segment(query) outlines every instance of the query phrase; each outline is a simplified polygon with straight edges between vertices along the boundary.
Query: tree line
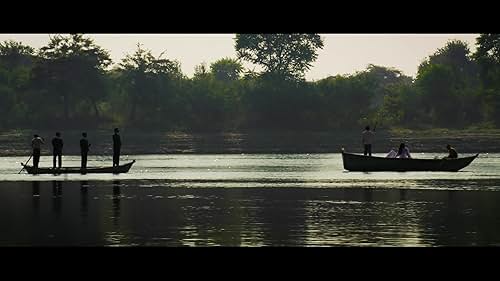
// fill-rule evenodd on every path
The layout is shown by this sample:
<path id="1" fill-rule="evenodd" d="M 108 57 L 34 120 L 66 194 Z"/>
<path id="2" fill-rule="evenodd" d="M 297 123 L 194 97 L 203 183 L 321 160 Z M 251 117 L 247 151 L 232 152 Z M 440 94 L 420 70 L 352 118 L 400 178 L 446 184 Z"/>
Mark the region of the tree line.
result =
<path id="1" fill-rule="evenodd" d="M 38 49 L 13 41 L 3 41 L 0 45 L 0 128 L 70 128 L 78 129 L 117 126 L 150 129 L 196 131 L 301 130 L 357 129 L 369 123 L 387 127 L 424 128 L 444 127 L 449 128 L 462 128 L 470 126 L 500 127 L 500 34 L 481 34 L 476 41 L 477 49 L 473 54 L 465 41 L 452 40 L 425 59 L 419 66 L 416 77 L 405 76 L 399 69 L 371 64 L 364 70 L 352 74 L 331 76 L 317 81 L 306 81 L 304 75 L 316 59 L 318 50 L 323 48 L 323 40 L 318 34 L 237 34 L 235 38 L 236 58 L 222 58 L 209 65 L 202 63 L 196 67 L 193 77 L 189 78 L 181 71 L 180 62 L 168 58 L 165 53 L 155 56 L 139 43 L 135 52 L 128 54 L 114 65 L 108 51 L 97 45 L 94 40 L 81 34 L 51 36 L 48 44 Z M 261 66 L 262 71 L 258 72 L 243 68 L 242 60 Z"/>

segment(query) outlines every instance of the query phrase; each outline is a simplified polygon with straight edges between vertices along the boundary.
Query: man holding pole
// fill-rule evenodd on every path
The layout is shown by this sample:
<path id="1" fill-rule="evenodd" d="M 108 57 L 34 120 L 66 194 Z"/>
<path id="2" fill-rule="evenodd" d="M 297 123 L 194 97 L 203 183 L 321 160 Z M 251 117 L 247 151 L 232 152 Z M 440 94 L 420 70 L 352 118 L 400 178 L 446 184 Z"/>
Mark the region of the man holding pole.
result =
<path id="1" fill-rule="evenodd" d="M 39 160 L 40 160 L 41 149 L 41 145 L 44 144 L 44 140 L 39 135 L 35 134 L 34 133 L 34 138 L 32 139 L 33 159 L 33 164 L 35 169 L 38 169 Z"/>

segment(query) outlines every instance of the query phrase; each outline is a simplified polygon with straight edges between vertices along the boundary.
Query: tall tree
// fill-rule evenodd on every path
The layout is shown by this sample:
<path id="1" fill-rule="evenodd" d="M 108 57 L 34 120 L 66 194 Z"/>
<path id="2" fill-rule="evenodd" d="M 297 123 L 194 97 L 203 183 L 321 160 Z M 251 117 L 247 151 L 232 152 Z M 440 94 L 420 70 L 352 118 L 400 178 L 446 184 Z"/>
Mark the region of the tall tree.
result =
<path id="1" fill-rule="evenodd" d="M 90 101 L 97 117 L 99 116 L 99 111 L 97 105 L 98 100 L 104 97 L 105 92 L 102 80 L 105 68 L 111 64 L 111 60 L 108 52 L 101 47 L 95 44 L 94 40 L 79 34 L 72 34 L 68 36 L 57 35 L 51 38 L 49 44 L 40 49 L 40 56 L 42 60 L 40 66 L 43 70 L 38 71 L 38 73 L 44 73 L 49 76 L 41 79 L 48 79 L 52 84 L 51 90 L 62 97 L 64 106 L 64 118 L 70 119 L 70 109 L 80 101 L 85 100 Z M 71 101 L 74 97 L 75 101 Z"/>
<path id="2" fill-rule="evenodd" d="M 481 34 L 477 39 L 477 45 L 478 45 L 475 57 L 479 59 L 487 59 L 499 64 L 500 64 L 500 34 Z"/>
<path id="3" fill-rule="evenodd" d="M 476 63 L 473 59 L 467 43 L 459 40 L 452 40 L 447 42 L 445 46 L 439 49 L 425 60 L 419 66 L 416 82 L 422 97 L 422 106 L 426 108 L 427 114 L 433 121 L 435 125 L 460 127 L 471 123 L 480 121 L 481 117 L 481 113 L 478 106 L 474 107 L 469 106 L 470 102 L 478 103 L 478 95 L 480 84 L 478 68 Z"/>
<path id="4" fill-rule="evenodd" d="M 17 122 L 16 117 L 22 118 L 25 113 L 26 104 L 25 99 L 26 92 L 28 88 L 31 77 L 31 71 L 33 66 L 35 49 L 31 47 L 15 41 L 10 40 L 0 43 L 0 114 L 5 117 L 0 121 L 0 126 L 8 126 Z"/>
<path id="5" fill-rule="evenodd" d="M 5 41 L 0 44 L 0 62 L 10 67 L 30 64 L 32 63 L 35 50 L 30 46 L 25 45 L 20 42 L 12 41 L 14 40 Z"/>
<path id="6" fill-rule="evenodd" d="M 240 76 L 243 70 L 243 66 L 238 60 L 229 58 L 222 58 L 211 64 L 210 68 L 212 73 L 217 80 L 222 81 L 234 81 L 240 78 Z"/>
<path id="7" fill-rule="evenodd" d="M 482 95 L 484 96 L 485 106 L 485 110 L 487 118 L 495 122 L 500 127 L 500 34 L 481 34 L 477 39 L 477 50 L 474 56 L 480 66 L 481 71 L 482 91 Z"/>
<path id="8" fill-rule="evenodd" d="M 260 65 L 264 68 L 265 73 L 285 78 L 298 79 L 303 79 L 305 71 L 309 70 L 318 55 L 317 50 L 323 48 L 323 39 L 317 34 L 236 34 L 236 42 L 235 46 L 238 58 Z"/>
<path id="9" fill-rule="evenodd" d="M 198 65 L 195 66 L 193 78 L 196 79 L 204 79 L 210 76 L 211 73 L 209 71 L 206 63 L 204 62 L 203 62 Z"/>
<path id="10" fill-rule="evenodd" d="M 120 62 L 119 66 L 121 74 L 121 85 L 127 93 L 130 107 L 129 120 L 133 122 L 137 120 L 137 108 L 146 106 L 152 109 L 150 113 L 157 113 L 161 108 L 160 99 L 165 90 L 166 85 L 170 79 L 177 78 L 182 78 L 182 73 L 180 69 L 180 63 L 176 61 L 163 58 L 164 53 L 162 53 L 156 58 L 150 50 L 142 48 L 140 44 L 137 44 L 137 50 L 132 54 L 127 54 L 125 58 Z"/>

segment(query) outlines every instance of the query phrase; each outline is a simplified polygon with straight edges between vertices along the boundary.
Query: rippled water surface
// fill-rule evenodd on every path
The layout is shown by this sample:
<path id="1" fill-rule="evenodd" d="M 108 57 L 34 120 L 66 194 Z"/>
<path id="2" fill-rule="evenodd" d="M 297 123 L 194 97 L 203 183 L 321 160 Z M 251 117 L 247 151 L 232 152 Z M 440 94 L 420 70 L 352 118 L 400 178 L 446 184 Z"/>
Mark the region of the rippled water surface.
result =
<path id="1" fill-rule="evenodd" d="M 340 154 L 175 154 L 171 155 L 142 155 L 124 156 L 122 162 L 133 159 L 137 161 L 128 174 L 114 175 L 36 175 L 18 174 L 21 162 L 28 157 L 0 157 L 0 223 L 3 227 L 0 237 L 0 245 L 49 245 L 162 246 L 410 246 L 500 245 L 500 154 L 482 154 L 468 167 L 459 172 L 386 172 L 368 173 L 344 171 Z M 112 159 L 108 157 L 90 157 L 89 166 L 109 165 Z M 79 166 L 79 156 L 64 156 L 63 163 L 68 166 Z M 51 166 L 51 157 L 42 157 L 41 166 Z M 438 154 L 426 153 L 414 156 L 433 159 Z"/>

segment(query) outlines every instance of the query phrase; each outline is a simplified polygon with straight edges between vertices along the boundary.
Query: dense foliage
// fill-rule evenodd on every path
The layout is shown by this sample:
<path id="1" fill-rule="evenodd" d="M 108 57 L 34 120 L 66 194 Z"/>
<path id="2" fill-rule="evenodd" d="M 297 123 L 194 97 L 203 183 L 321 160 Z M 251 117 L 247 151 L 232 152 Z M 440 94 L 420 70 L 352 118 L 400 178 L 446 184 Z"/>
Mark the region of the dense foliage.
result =
<path id="1" fill-rule="evenodd" d="M 181 72 L 180 62 L 166 58 L 164 53 L 157 57 L 139 44 L 134 52 L 113 65 L 108 52 L 89 38 L 78 34 L 52 37 L 48 45 L 37 50 L 14 41 L 6 41 L 0 44 L 0 128 L 92 128 L 118 125 L 130 127 L 194 131 L 281 130 L 325 130 L 358 128 L 369 123 L 387 127 L 430 128 L 436 127 L 459 128 L 474 126 L 500 126 L 500 34 L 482 34 L 477 40 L 477 51 L 473 54 L 466 43 L 457 40 L 451 41 L 424 60 L 419 67 L 416 77 L 405 76 L 398 69 L 370 64 L 365 70 L 349 75 L 332 76 L 316 81 L 306 81 L 303 76 L 317 57 L 317 51 L 323 47 L 323 42 L 318 34 L 238 34 L 235 39 L 236 58 L 222 58 L 208 66 L 202 63 L 197 67 L 193 77 L 189 78 Z M 262 73 L 245 70 L 240 60 L 247 60 L 262 67 Z"/>

